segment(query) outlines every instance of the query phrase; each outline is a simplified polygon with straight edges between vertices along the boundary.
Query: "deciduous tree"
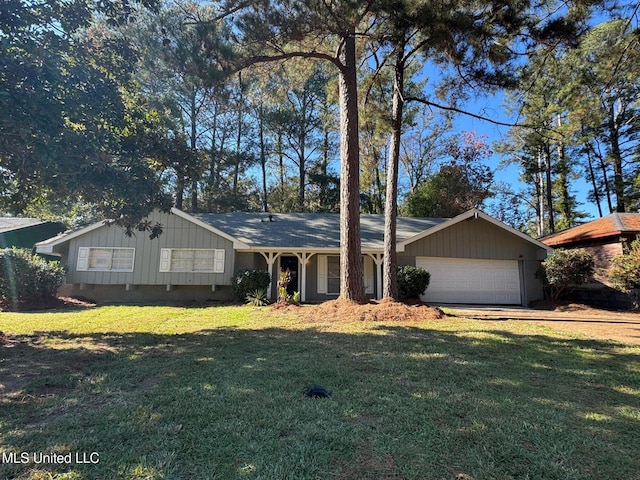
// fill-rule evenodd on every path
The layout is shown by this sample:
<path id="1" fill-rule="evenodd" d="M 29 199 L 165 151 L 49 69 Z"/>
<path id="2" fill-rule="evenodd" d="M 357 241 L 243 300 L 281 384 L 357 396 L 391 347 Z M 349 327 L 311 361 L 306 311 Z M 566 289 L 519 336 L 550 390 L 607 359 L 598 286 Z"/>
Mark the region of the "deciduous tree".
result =
<path id="1" fill-rule="evenodd" d="M 0 122 L 0 168 L 3 192 L 2 199 L 4 207 L 18 213 L 36 199 L 58 197 L 80 200 L 97 205 L 103 215 L 125 224 L 131 224 L 142 218 L 155 206 L 169 206 L 151 164 L 154 154 L 150 149 L 155 143 L 169 141 L 157 127 L 162 121 L 143 99 L 136 98 L 132 77 L 137 53 L 126 39 L 92 26 L 94 14 L 110 25 L 128 22 L 144 2 L 115 1 L 89 2 L 60 2 L 49 0 L 34 3 L 10 0 L 0 4 L 0 105 L 3 112 Z"/>

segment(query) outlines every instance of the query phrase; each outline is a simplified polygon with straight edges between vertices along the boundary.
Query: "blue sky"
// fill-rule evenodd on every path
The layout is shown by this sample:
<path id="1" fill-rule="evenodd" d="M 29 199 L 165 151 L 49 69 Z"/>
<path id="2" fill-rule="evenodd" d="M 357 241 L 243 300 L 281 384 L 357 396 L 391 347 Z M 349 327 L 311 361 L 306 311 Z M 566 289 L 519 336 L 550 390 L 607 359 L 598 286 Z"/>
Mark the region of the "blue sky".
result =
<path id="1" fill-rule="evenodd" d="M 454 122 L 455 132 L 468 131 L 475 131 L 477 135 L 483 135 L 487 137 L 487 143 L 492 144 L 505 138 L 509 130 L 507 126 L 496 125 L 490 122 L 481 120 L 465 115 L 458 115 Z M 463 108 L 472 113 L 485 116 L 497 121 L 508 123 L 515 123 L 518 119 L 514 116 L 509 118 L 503 104 L 503 94 L 499 94 L 492 96 L 486 96 L 467 103 Z M 525 186 L 518 180 L 520 173 L 518 167 L 514 165 L 503 167 L 499 166 L 502 156 L 495 154 L 488 160 L 488 165 L 493 169 L 496 181 L 501 181 L 513 185 L 516 190 Z M 585 179 L 581 178 L 571 182 L 571 188 L 579 203 L 579 209 L 594 218 L 598 217 L 598 207 L 587 199 L 589 186 Z M 602 212 L 606 215 L 607 211 Z"/>

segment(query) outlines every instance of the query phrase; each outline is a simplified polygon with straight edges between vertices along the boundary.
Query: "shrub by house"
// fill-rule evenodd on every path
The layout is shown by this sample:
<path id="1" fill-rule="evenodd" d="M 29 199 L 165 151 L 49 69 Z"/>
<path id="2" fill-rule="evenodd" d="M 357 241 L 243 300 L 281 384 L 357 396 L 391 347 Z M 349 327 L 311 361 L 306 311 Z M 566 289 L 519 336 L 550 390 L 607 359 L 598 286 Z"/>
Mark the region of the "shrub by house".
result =
<path id="1" fill-rule="evenodd" d="M 55 299 L 58 289 L 64 280 L 64 270 L 57 262 L 51 262 L 32 254 L 29 250 L 12 248 L 0 250 L 0 303 L 3 309 L 17 310 L 36 305 L 51 303 Z"/>

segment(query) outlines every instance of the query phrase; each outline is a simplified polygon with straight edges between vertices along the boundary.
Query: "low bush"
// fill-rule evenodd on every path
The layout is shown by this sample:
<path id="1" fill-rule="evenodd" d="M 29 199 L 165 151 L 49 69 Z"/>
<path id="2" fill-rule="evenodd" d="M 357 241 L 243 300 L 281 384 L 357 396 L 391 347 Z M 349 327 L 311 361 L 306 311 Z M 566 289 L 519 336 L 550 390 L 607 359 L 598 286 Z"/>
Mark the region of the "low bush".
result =
<path id="1" fill-rule="evenodd" d="M 594 263 L 592 255 L 585 250 L 581 249 L 568 250 L 558 249 L 552 252 L 542 264 L 536 275 L 544 284 L 550 297 L 557 300 L 576 287 L 585 283 L 594 275 Z"/>
<path id="2" fill-rule="evenodd" d="M 264 290 L 257 290 L 249 293 L 246 297 L 246 302 L 251 305 L 259 307 L 269 305 L 269 301 Z"/>
<path id="3" fill-rule="evenodd" d="M 430 281 L 430 273 L 424 268 L 409 266 L 398 267 L 397 276 L 398 292 L 401 299 L 418 299 L 426 290 Z"/>
<path id="4" fill-rule="evenodd" d="M 256 269 L 243 269 L 237 271 L 232 278 L 232 287 L 234 295 L 239 301 L 245 301 L 248 295 L 257 291 L 267 291 L 268 288 L 271 281 L 268 271 Z"/>
<path id="5" fill-rule="evenodd" d="M 615 287 L 625 292 L 634 294 L 633 301 L 636 307 L 640 306 L 639 304 L 638 291 L 640 288 L 640 237 L 639 237 L 631 243 L 629 251 L 624 254 L 616 256 L 612 259 L 612 265 L 609 272 L 609 277 Z"/>
<path id="6" fill-rule="evenodd" d="M 624 254 L 615 256 L 612 260 L 612 265 L 609 272 L 609 276 L 614 285 L 623 291 L 629 291 L 635 289 L 640 289 L 640 238 L 636 238 L 631 244 L 628 252 Z"/>
<path id="7" fill-rule="evenodd" d="M 18 310 L 50 303 L 56 298 L 57 291 L 64 279 L 64 269 L 56 262 L 47 261 L 33 254 L 28 250 L 12 248 L 0 250 L 0 303 L 4 309 Z"/>

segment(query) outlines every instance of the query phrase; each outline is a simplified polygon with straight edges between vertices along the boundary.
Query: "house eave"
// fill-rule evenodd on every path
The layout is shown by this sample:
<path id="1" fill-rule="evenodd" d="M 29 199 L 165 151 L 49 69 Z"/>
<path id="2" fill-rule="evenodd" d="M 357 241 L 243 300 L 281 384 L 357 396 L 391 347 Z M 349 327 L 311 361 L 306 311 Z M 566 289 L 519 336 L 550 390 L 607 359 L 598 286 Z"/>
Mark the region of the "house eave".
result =
<path id="1" fill-rule="evenodd" d="M 282 246 L 284 247 L 276 246 L 268 246 L 252 246 L 237 248 L 236 251 L 243 253 L 261 253 L 265 252 L 282 253 L 292 253 L 296 252 L 305 253 L 332 254 L 340 254 L 340 247 L 316 247 Z M 361 254 L 380 254 L 383 252 L 383 248 L 361 248 Z"/>
<path id="2" fill-rule="evenodd" d="M 550 239 L 547 244 L 543 239 L 542 242 L 551 247 L 558 248 L 566 247 L 569 248 L 574 245 L 593 240 L 601 240 L 610 239 L 615 240 L 625 236 L 629 237 L 640 234 L 640 232 L 634 231 L 610 231 L 605 233 L 593 234 L 557 241 Z"/>
<path id="3" fill-rule="evenodd" d="M 548 252 L 553 251 L 551 247 L 499 221 L 477 209 L 472 209 L 415 235 L 403 241 L 398 243 L 398 252 L 404 251 L 407 245 L 446 229 L 454 225 L 463 221 L 481 219 L 486 221 L 542 249 Z"/>

